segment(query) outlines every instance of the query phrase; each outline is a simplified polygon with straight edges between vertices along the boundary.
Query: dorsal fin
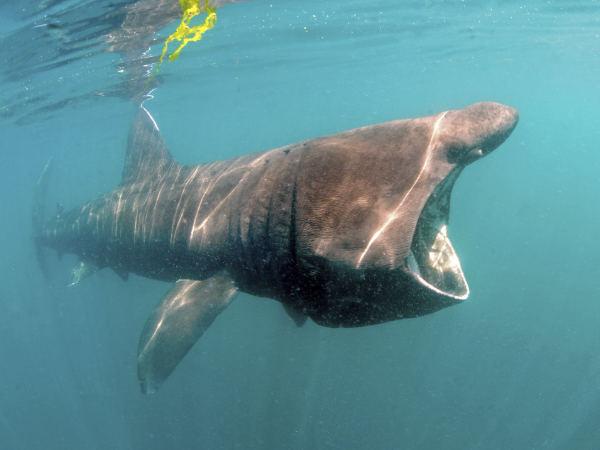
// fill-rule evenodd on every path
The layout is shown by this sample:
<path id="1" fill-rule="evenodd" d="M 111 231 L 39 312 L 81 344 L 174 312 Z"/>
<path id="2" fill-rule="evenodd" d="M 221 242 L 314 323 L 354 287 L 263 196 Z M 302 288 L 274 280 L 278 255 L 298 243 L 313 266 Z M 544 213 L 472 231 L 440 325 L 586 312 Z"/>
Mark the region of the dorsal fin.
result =
<path id="1" fill-rule="evenodd" d="M 140 179 L 153 176 L 166 170 L 173 164 L 173 160 L 161 136 L 157 123 L 147 109 L 141 106 L 131 127 L 129 135 L 122 178 L 122 185 L 132 183 Z"/>

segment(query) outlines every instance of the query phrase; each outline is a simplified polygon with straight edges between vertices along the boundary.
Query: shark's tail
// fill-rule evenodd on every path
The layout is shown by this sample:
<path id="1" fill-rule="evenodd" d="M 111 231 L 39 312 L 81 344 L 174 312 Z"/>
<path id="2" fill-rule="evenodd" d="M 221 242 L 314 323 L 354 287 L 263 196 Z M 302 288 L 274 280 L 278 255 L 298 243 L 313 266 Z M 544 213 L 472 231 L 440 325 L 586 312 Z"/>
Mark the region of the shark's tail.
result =
<path id="1" fill-rule="evenodd" d="M 35 187 L 34 192 L 32 216 L 32 220 L 33 238 L 36 255 L 40 268 L 45 276 L 47 276 L 47 268 L 44 250 L 42 246 L 42 238 L 44 223 L 46 215 L 46 197 L 49 174 L 52 163 L 52 159 L 50 159 L 44 167 Z"/>

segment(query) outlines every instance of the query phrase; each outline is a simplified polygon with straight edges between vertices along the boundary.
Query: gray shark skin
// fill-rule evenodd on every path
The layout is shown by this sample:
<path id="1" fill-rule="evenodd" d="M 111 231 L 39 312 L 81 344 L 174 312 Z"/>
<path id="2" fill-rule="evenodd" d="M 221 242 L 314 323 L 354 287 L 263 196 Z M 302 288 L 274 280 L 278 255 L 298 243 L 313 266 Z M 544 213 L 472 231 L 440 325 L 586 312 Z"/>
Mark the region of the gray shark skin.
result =
<path id="1" fill-rule="evenodd" d="M 79 256 L 85 263 L 100 268 L 110 267 L 125 278 L 130 273 L 167 281 L 179 281 L 148 320 L 141 338 L 138 355 L 138 375 L 144 392 L 155 391 L 238 291 L 279 300 L 299 326 L 308 318 L 327 327 L 357 327 L 428 314 L 466 299 L 470 291 L 447 232 L 451 190 L 462 168 L 496 149 L 510 134 L 519 120 L 516 109 L 496 103 L 478 103 L 463 109 L 443 112 L 434 116 L 383 123 L 227 161 L 194 166 L 181 166 L 171 158 L 152 116 L 142 106 L 131 129 L 122 182 L 114 191 L 37 226 L 36 244 Z"/>

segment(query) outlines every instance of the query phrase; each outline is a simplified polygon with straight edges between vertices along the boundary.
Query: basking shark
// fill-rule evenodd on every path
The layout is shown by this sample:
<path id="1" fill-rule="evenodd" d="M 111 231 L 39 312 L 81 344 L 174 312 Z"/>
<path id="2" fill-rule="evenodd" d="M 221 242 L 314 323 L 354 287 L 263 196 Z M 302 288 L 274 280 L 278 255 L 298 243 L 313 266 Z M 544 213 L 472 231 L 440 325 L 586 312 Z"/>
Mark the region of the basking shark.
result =
<path id="1" fill-rule="evenodd" d="M 154 392 L 239 291 L 278 300 L 299 326 L 308 318 L 327 327 L 357 327 L 424 315 L 467 299 L 470 290 L 448 234 L 449 205 L 452 187 L 464 167 L 493 151 L 509 136 L 519 120 L 516 109 L 497 103 L 477 103 L 462 109 L 446 111 L 433 116 L 382 123 L 235 159 L 194 166 L 181 166 L 172 158 L 150 113 L 142 105 L 130 131 L 121 185 L 108 194 L 44 221 L 43 202 L 39 197 L 33 212 L 36 248 L 48 247 L 80 256 L 82 263 L 77 273 L 80 278 L 90 268 L 110 268 L 125 278 L 130 273 L 176 283 L 146 322 L 138 347 L 138 375 L 143 392 Z"/>

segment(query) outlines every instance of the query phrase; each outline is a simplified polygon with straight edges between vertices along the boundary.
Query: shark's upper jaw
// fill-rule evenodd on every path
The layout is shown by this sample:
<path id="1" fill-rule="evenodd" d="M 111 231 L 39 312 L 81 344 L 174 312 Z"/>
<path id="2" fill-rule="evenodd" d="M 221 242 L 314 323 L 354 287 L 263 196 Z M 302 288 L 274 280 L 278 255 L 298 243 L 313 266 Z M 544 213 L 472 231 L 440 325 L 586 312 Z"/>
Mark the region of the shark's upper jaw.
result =
<path id="1" fill-rule="evenodd" d="M 450 111 L 444 115 L 441 129 L 438 139 L 444 142 L 447 161 L 455 167 L 435 189 L 430 196 L 421 212 L 412 238 L 411 249 L 405 261 L 406 270 L 420 285 L 442 297 L 457 300 L 463 300 L 469 297 L 469 288 L 458 257 L 448 236 L 448 222 L 450 197 L 453 185 L 464 166 L 488 154 L 504 142 L 516 126 L 519 117 L 516 109 L 499 103 L 486 102 L 475 104 L 461 110 Z"/>
<path id="2" fill-rule="evenodd" d="M 450 197 L 453 185 L 461 170 L 458 168 L 453 171 L 442 181 L 431 195 L 421 213 L 413 236 L 411 248 L 406 263 L 409 274 L 421 285 L 441 296 L 456 300 L 465 300 L 469 295 L 469 288 L 458 257 L 448 236 L 448 222 Z"/>

